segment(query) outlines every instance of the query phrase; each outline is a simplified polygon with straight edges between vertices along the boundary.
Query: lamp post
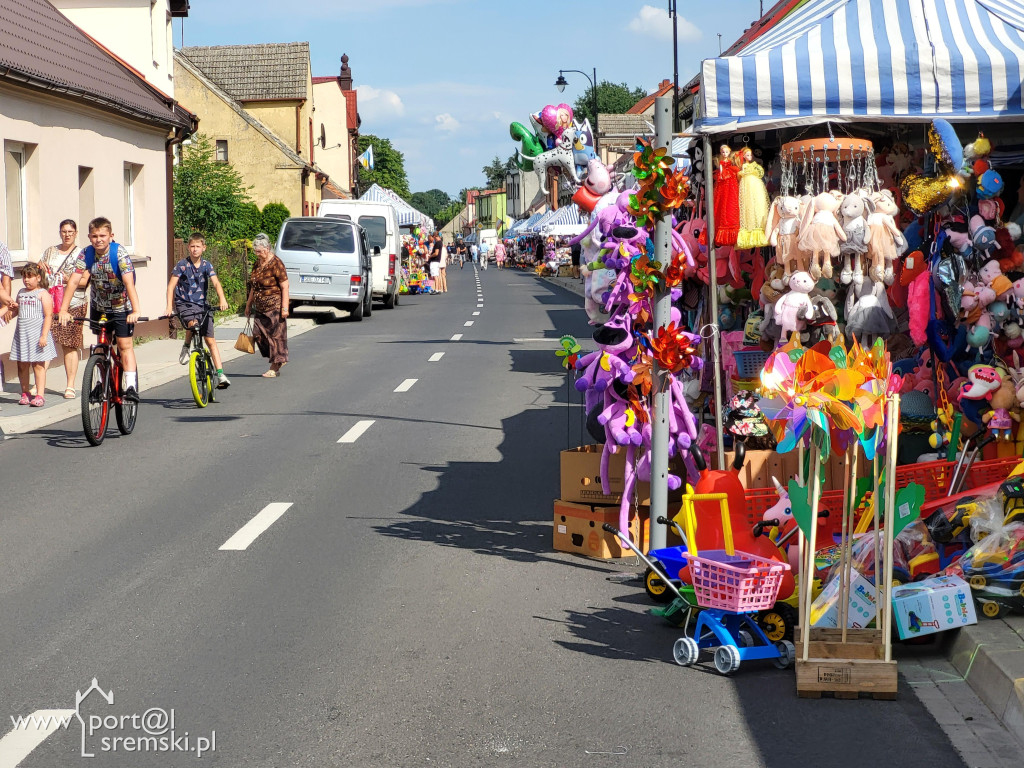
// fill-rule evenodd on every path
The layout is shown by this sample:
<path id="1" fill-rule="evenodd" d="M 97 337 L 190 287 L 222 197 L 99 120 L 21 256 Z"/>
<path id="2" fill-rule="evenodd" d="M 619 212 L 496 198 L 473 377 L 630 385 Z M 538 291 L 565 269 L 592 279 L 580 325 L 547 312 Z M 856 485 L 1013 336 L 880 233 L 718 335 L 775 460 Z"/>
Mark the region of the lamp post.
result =
<path id="1" fill-rule="evenodd" d="M 668 0 L 668 10 L 672 20 L 673 28 L 673 102 L 672 107 L 673 111 L 672 120 L 673 131 L 678 132 L 681 128 L 679 117 L 678 52 L 678 23 L 677 0 Z"/>
<path id="2" fill-rule="evenodd" d="M 559 75 L 555 83 L 556 87 L 561 94 L 569 82 L 564 78 L 564 72 L 578 73 L 584 76 L 591 84 L 592 88 L 594 120 L 593 127 L 593 138 L 595 155 L 598 155 L 598 108 L 596 68 L 593 68 L 593 79 L 583 71 L 567 69 L 565 70 L 559 70 Z"/>

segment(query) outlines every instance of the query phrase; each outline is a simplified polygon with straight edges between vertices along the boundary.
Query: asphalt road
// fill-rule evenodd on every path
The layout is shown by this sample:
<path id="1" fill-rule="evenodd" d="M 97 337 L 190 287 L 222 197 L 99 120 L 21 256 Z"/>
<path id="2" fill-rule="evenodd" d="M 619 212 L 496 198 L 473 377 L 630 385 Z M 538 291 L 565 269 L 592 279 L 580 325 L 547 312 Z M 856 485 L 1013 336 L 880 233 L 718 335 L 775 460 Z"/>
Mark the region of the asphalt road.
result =
<path id="1" fill-rule="evenodd" d="M 75 420 L 0 444 L 0 738 L 11 730 L 10 717 L 50 709 L 71 710 L 94 678 L 113 704 L 92 693 L 82 705 L 83 718 L 117 715 L 119 729 L 94 728 L 86 745 L 98 752 L 101 738 L 140 736 L 130 718 L 152 708 L 173 709 L 177 738 L 216 735 L 216 748 L 200 758 L 182 753 L 101 753 L 85 765 L 176 766 L 648 766 L 961 766 L 947 738 L 905 686 L 897 702 L 797 700 L 792 672 L 751 664 L 729 679 L 708 664 L 684 670 L 671 662 L 671 645 L 680 633 L 646 614 L 649 604 L 639 584 L 608 581 L 608 575 L 629 569 L 551 551 L 551 501 L 558 493 L 558 452 L 579 435 L 578 414 L 566 408 L 566 382 L 554 353 L 561 332 L 589 338 L 578 298 L 518 272 L 481 272 L 483 307 L 477 307 L 474 272 L 453 270 L 447 296 L 405 298 L 393 312 L 378 308 L 366 322 L 332 322 L 296 339 L 281 379 L 261 380 L 262 361 L 248 357 L 229 370 L 234 384 L 216 405 L 196 410 L 185 379 L 145 392 L 136 434 L 89 449 Z M 83 729 L 76 722 L 44 739 L 21 764 L 27 768 L 79 765 Z M 243 551 L 219 549 L 264 508 L 274 503 L 292 505 Z M 374 423 L 352 444 L 337 441 L 365 419 Z"/>

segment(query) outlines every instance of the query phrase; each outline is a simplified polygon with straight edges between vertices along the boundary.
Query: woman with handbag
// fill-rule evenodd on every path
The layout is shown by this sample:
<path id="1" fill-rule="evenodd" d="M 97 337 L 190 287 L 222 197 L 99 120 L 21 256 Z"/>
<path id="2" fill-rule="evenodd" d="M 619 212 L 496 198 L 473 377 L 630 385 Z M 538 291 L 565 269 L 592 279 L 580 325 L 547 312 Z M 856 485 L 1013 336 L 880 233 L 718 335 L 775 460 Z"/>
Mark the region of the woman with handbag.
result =
<path id="1" fill-rule="evenodd" d="M 245 310 L 246 316 L 252 318 L 254 340 L 262 355 L 269 359 L 270 369 L 261 375 L 266 378 L 277 377 L 281 368 L 288 362 L 287 327 L 286 320 L 289 313 L 289 290 L 286 270 L 280 259 L 272 252 L 269 237 L 261 232 L 253 241 L 253 247 L 256 257 L 256 264 L 249 278 L 249 289 Z"/>
<path id="2" fill-rule="evenodd" d="M 60 243 L 47 248 L 38 264 L 46 273 L 49 285 L 49 291 L 55 307 L 59 308 L 63 299 L 64 289 L 73 273 L 79 249 L 76 243 L 78 232 L 76 222 L 70 219 L 64 219 L 59 226 Z M 75 382 L 80 360 L 80 351 L 83 345 L 83 323 L 72 322 L 66 324 L 54 323 L 51 332 L 62 356 L 67 379 L 64 399 L 72 399 L 76 397 Z M 69 311 L 73 318 L 85 318 L 87 306 L 86 285 L 81 285 L 72 298 Z"/>

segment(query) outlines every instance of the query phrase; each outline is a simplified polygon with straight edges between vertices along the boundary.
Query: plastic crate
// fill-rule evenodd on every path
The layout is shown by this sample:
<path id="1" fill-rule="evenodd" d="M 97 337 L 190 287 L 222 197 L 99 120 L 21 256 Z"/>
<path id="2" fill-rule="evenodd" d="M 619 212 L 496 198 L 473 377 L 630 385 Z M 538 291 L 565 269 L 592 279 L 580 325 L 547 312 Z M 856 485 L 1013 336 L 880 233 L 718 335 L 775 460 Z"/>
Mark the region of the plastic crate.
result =
<path id="1" fill-rule="evenodd" d="M 913 482 L 923 486 L 925 490 L 925 500 L 930 501 L 940 498 L 946 495 L 955 465 L 949 461 L 938 461 L 901 465 L 896 468 L 896 485 L 899 490 Z"/>
<path id="2" fill-rule="evenodd" d="M 697 601 L 700 606 L 740 613 L 768 609 L 774 604 L 781 586 L 782 577 L 789 569 L 789 565 L 739 551 L 732 555 L 720 550 L 705 552 L 697 556 L 686 554 Z"/>
<path id="3" fill-rule="evenodd" d="M 744 391 L 755 391 L 760 385 L 760 380 L 756 378 L 743 379 L 734 377 L 730 377 L 733 392 Z"/>
<path id="4" fill-rule="evenodd" d="M 969 489 L 1004 481 L 1018 464 L 1022 461 L 1021 457 L 1007 457 L 978 462 L 972 465 L 968 472 L 965 487 Z"/>
<path id="5" fill-rule="evenodd" d="M 736 374 L 739 379 L 759 379 L 762 369 L 770 354 L 758 348 L 746 348 L 733 351 L 733 356 L 736 363 Z"/>

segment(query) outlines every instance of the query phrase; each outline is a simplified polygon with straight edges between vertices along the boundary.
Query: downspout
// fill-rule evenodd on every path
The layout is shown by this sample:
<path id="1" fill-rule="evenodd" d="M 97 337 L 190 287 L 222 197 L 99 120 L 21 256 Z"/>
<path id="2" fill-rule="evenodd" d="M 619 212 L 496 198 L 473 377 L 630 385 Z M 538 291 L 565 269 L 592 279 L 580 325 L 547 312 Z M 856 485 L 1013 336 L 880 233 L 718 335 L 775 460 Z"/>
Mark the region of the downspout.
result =
<path id="1" fill-rule="evenodd" d="M 165 141 L 165 172 L 167 228 L 166 258 L 167 278 L 169 281 L 174 268 L 174 204 L 173 181 L 174 164 L 173 159 L 175 146 L 180 145 L 186 139 L 195 133 L 198 127 L 198 119 L 193 115 L 188 126 L 176 128 L 171 137 Z M 170 322 L 168 319 L 168 331 L 169 337 L 173 335 Z"/>

